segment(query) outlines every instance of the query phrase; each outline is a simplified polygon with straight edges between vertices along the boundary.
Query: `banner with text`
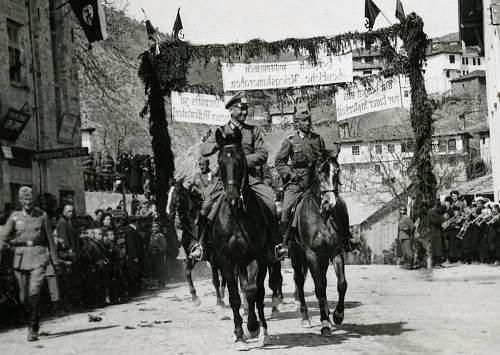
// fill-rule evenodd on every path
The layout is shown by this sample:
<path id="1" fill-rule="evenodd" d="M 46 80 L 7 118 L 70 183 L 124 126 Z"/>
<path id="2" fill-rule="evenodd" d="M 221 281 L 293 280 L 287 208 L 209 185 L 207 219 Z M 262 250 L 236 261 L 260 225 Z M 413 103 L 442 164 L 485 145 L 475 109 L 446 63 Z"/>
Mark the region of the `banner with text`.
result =
<path id="1" fill-rule="evenodd" d="M 229 121 L 230 117 L 229 111 L 225 109 L 224 99 L 214 95 L 191 93 L 172 91 L 171 96 L 172 116 L 174 121 L 183 122 L 198 123 L 210 125 L 221 125 L 225 124 Z"/>
<path id="2" fill-rule="evenodd" d="M 337 121 L 341 121 L 353 117 L 362 115 L 367 113 L 374 112 L 397 107 L 401 107 L 401 94 L 399 82 L 397 77 L 391 78 L 374 78 L 369 84 L 355 83 L 351 85 L 346 89 L 339 89 L 335 95 L 335 99 L 337 116 Z"/>
<path id="3" fill-rule="evenodd" d="M 277 62 L 269 63 L 222 63 L 222 69 L 223 85 L 224 91 L 236 91 L 253 90 L 285 88 L 324 85 L 347 82 L 352 82 L 353 78 L 352 53 L 341 55 L 319 57 L 316 65 L 306 60 L 302 61 Z"/>

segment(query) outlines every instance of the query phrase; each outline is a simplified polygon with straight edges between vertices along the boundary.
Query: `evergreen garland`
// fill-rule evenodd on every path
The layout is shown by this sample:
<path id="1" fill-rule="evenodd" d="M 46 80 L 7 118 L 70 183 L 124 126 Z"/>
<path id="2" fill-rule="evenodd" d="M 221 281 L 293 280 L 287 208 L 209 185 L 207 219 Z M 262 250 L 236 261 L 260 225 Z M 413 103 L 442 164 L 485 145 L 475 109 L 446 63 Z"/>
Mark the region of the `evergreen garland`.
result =
<path id="1" fill-rule="evenodd" d="M 170 39 L 160 44 L 160 53 L 154 56 L 151 50 L 143 53 L 138 75 L 144 83 L 149 107 L 153 150 L 157 167 L 157 186 L 166 184 L 174 173 L 174 167 L 164 103 L 160 95 L 170 95 L 171 90 L 201 92 L 222 95 L 222 92 L 213 86 L 189 85 L 187 78 L 190 63 L 197 61 L 204 64 L 241 61 L 245 62 L 265 60 L 267 56 L 279 57 L 283 54 L 291 51 L 298 57 L 306 51 L 309 55 L 308 60 L 315 63 L 321 50 L 331 55 L 337 55 L 354 49 L 378 45 L 385 65 L 381 75 L 388 76 L 403 74 L 410 78 L 412 103 L 411 114 L 411 122 L 414 133 L 414 155 L 409 172 L 412 177 L 415 216 L 420 218 L 421 230 L 426 230 L 427 222 L 426 211 L 432 206 L 436 191 L 436 180 L 432 170 L 431 158 L 433 126 L 432 115 L 433 109 L 427 97 L 422 71 L 422 66 L 425 62 L 428 39 L 423 30 L 423 20 L 412 12 L 402 23 L 374 31 L 364 32 L 350 32 L 332 37 L 321 36 L 305 39 L 292 38 L 271 42 L 267 42 L 257 39 L 244 43 L 197 45 Z M 166 200 L 166 185 L 158 191 L 157 197 L 159 201 Z M 403 39 L 402 49 L 398 52 L 395 45 L 398 38 Z M 163 202 L 158 204 L 160 214 L 164 214 Z M 339 85 L 330 86 L 334 92 Z M 362 77 L 355 80 L 367 80 Z"/>

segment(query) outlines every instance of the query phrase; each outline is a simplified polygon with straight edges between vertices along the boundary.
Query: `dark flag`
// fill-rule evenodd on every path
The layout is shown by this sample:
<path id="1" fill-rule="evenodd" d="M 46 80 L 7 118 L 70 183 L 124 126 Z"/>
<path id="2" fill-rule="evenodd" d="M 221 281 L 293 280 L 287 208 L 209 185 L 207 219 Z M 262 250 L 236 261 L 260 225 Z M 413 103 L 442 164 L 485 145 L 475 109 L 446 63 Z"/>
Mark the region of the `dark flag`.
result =
<path id="1" fill-rule="evenodd" d="M 99 0 L 68 0 L 90 44 L 91 43 L 106 39 L 108 36 L 106 29 L 106 21 L 103 7 L 99 2 Z"/>
<path id="2" fill-rule="evenodd" d="M 395 17 L 401 22 L 403 22 L 406 16 L 404 11 L 403 6 L 400 0 L 397 0 L 396 10 Z"/>
<path id="3" fill-rule="evenodd" d="M 376 4 L 371 0 L 365 0 L 365 16 L 367 20 L 366 25 L 365 25 L 368 30 L 372 30 L 375 22 L 376 18 L 380 12 L 380 10 Z"/>
<path id="4" fill-rule="evenodd" d="M 173 36 L 176 40 L 180 40 L 184 39 L 183 27 L 180 15 L 180 9 L 179 7 L 177 14 L 173 27 Z"/>
<path id="5" fill-rule="evenodd" d="M 155 49 L 155 55 L 157 55 L 160 53 L 159 46 L 159 42 L 161 42 L 161 39 L 158 33 L 147 16 L 145 11 L 141 8 L 142 12 L 144 13 L 146 28 L 149 42 L 150 40 L 150 45 L 154 45 Z"/>

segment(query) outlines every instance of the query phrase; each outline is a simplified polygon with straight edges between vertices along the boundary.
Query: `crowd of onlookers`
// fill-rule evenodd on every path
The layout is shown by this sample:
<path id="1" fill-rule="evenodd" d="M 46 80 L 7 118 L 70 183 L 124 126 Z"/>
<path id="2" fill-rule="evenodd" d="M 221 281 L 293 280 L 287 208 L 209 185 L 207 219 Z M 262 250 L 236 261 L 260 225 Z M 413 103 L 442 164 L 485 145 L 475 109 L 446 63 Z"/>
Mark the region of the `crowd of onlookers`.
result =
<path id="1" fill-rule="evenodd" d="M 148 154 L 133 154 L 130 152 L 126 152 L 119 155 L 116 162 L 110 154 L 105 153 L 99 152 L 92 152 L 88 158 L 83 163 L 85 169 L 84 176 L 85 191 L 115 191 L 122 192 L 122 188 L 128 193 L 139 193 L 148 195 L 151 191 L 154 172 L 154 161 Z"/>
<path id="2" fill-rule="evenodd" d="M 418 230 L 418 222 L 413 226 L 409 226 L 412 222 L 408 220 L 404 208 L 400 212 L 401 216 L 399 227 L 399 236 L 396 246 L 396 256 L 404 261 L 405 267 L 422 265 L 426 256 L 432 256 L 432 265 L 441 266 L 453 263 L 481 263 L 500 266 L 500 209 L 499 205 L 482 196 L 477 196 L 469 200 L 457 191 L 453 191 L 442 201 L 436 201 L 435 205 L 427 213 L 429 228 L 424 231 Z M 408 238 L 412 241 L 405 243 Z"/>
<path id="3" fill-rule="evenodd" d="M 127 214 L 120 203 L 116 208 L 98 209 L 93 216 L 76 217 L 72 204 L 66 203 L 61 207 L 60 214 L 50 216 L 50 234 L 55 240 L 62 267 L 60 273 L 56 274 L 50 265 L 47 271 L 47 280 L 45 292 L 45 313 L 58 313 L 74 309 L 82 309 L 122 302 L 146 288 L 163 288 L 168 281 L 182 279 L 181 265 L 176 259 L 180 244 L 177 239 L 173 223 L 169 220 L 160 222 L 153 204 L 147 202 L 139 205 L 134 214 Z M 0 261 L 0 325 L 15 324 L 21 320 L 22 312 L 18 297 L 18 292 L 12 268 L 12 249 L 7 247 L 3 250 Z"/>

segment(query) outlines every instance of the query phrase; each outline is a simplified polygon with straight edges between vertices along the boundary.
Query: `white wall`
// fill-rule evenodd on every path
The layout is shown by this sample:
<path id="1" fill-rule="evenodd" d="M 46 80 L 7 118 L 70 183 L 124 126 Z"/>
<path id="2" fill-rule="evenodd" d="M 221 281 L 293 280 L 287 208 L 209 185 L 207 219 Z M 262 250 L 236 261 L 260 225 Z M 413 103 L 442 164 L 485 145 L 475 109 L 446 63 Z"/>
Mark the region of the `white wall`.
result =
<path id="1" fill-rule="evenodd" d="M 427 57 L 427 62 L 424 68 L 426 73 L 424 75 L 426 87 L 428 94 L 442 94 L 451 89 L 451 80 L 460 76 L 462 72 L 462 58 L 461 54 L 447 53 L 441 53 Z M 450 55 L 455 55 L 455 63 L 450 63 Z M 446 73 L 448 70 L 451 76 L 447 79 Z"/>

